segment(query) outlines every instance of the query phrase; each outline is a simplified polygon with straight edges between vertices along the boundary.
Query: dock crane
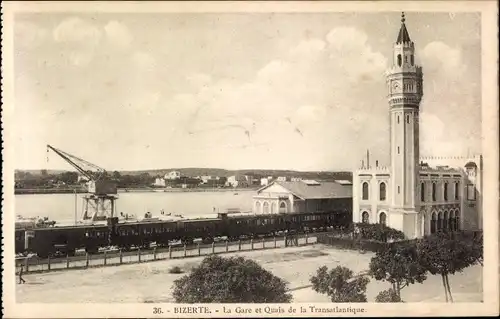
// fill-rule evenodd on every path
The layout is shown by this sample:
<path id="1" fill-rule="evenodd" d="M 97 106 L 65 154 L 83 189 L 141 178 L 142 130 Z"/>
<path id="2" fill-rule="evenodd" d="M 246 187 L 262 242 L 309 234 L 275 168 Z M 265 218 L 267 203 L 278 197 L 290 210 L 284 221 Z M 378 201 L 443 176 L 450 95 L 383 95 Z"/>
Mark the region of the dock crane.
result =
<path id="1" fill-rule="evenodd" d="M 47 152 L 51 150 L 61 157 L 78 171 L 82 175 L 88 179 L 87 187 L 87 194 L 83 196 L 85 212 L 81 218 L 85 221 L 99 221 L 106 220 L 114 217 L 115 206 L 115 202 L 118 198 L 117 193 L 117 186 L 115 182 L 109 180 L 107 176 L 106 170 L 85 160 L 56 148 L 50 145 L 47 145 Z M 81 166 L 88 166 L 96 171 L 86 170 Z"/>

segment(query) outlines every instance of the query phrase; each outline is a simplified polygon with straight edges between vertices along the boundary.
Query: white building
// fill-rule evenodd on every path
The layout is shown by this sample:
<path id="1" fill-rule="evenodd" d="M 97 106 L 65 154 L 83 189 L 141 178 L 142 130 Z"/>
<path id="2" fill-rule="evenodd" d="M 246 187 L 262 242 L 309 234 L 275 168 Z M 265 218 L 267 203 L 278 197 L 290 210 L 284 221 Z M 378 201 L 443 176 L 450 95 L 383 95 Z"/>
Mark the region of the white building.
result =
<path id="1" fill-rule="evenodd" d="M 243 175 L 234 175 L 229 177 L 228 176 L 226 183 L 227 186 L 238 187 L 238 186 L 243 187 L 249 186 L 248 185 L 247 177 Z"/>
<path id="2" fill-rule="evenodd" d="M 156 178 L 154 184 L 152 185 L 159 187 L 165 187 L 166 185 L 165 179 L 163 178 Z"/>
<path id="3" fill-rule="evenodd" d="M 333 182 L 319 182 L 311 180 L 303 181 L 287 182 L 275 181 L 270 184 L 259 189 L 253 199 L 253 213 L 258 214 L 299 213 L 307 213 L 337 211 L 350 215 L 352 204 L 352 186 Z"/>
<path id="4" fill-rule="evenodd" d="M 181 177 L 181 173 L 178 171 L 172 171 L 166 174 L 165 173 L 164 179 L 167 180 L 173 180 L 180 179 Z"/>
<path id="5" fill-rule="evenodd" d="M 353 175 L 353 222 L 382 223 L 404 232 L 408 238 L 416 238 L 438 231 L 461 229 L 482 229 L 481 193 L 482 177 L 482 159 L 480 155 L 470 157 L 420 158 L 419 127 L 419 118 L 420 104 L 423 94 L 423 75 L 421 66 L 415 65 L 415 49 L 405 25 L 403 15 L 401 27 L 393 49 L 392 66 L 387 73 L 387 79 L 390 122 L 390 166 L 386 167 L 379 166 L 377 160 L 375 166 L 371 166 L 368 152 L 366 161 Z"/>

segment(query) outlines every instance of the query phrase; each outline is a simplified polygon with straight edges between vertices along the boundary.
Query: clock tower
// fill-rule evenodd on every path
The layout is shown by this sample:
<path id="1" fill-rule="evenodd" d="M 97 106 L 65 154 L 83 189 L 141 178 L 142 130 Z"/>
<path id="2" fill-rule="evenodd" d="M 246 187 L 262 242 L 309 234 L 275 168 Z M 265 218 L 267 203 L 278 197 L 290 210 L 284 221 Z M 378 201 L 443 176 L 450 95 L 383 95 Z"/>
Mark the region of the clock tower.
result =
<path id="1" fill-rule="evenodd" d="M 388 98 L 390 110 L 390 147 L 391 169 L 391 191 L 390 214 L 391 224 L 403 230 L 410 237 L 418 236 L 419 213 L 419 171 L 420 167 L 419 160 L 419 107 L 423 92 L 423 79 L 422 68 L 415 64 L 415 51 L 414 44 L 411 40 L 405 24 L 405 17 L 403 12 L 399 34 L 393 48 L 393 57 L 392 67 L 387 71 Z"/>

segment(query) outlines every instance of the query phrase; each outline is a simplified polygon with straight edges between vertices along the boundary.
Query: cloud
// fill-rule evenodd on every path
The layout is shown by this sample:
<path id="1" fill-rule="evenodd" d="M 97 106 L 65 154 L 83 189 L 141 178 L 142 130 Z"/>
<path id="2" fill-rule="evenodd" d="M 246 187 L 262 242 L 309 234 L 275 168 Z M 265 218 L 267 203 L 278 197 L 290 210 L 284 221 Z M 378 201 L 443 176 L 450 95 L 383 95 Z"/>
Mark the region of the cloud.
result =
<path id="1" fill-rule="evenodd" d="M 428 72 L 444 73 L 447 76 L 452 76 L 455 78 L 460 78 L 466 71 L 466 65 L 462 60 L 462 53 L 460 49 L 451 47 L 445 43 L 439 41 L 435 41 L 427 44 L 418 55 L 422 61 L 422 63 Z"/>
<path id="2" fill-rule="evenodd" d="M 332 147 L 330 138 L 350 136 L 348 141 L 335 140 L 336 145 L 343 145 L 344 151 L 357 146 L 348 144 L 359 137 L 365 140 L 374 134 L 365 123 L 365 133 L 358 122 L 373 108 L 386 108 L 385 96 L 381 90 L 385 89 L 383 73 L 386 67 L 386 58 L 367 44 L 365 34 L 353 28 L 334 29 L 323 39 L 316 38 L 300 41 L 290 48 L 286 54 L 267 63 L 257 70 L 253 79 L 245 84 L 222 80 L 212 80 L 204 76 L 190 76 L 190 80 L 200 86 L 195 94 L 177 95 L 172 101 L 176 106 L 190 111 L 191 116 L 185 118 L 180 127 L 190 139 L 189 145 L 199 147 L 215 141 L 219 144 L 234 148 L 234 157 L 254 151 L 265 152 L 267 165 L 279 167 L 279 162 L 285 161 L 294 165 L 304 165 L 303 159 L 287 156 L 292 149 L 300 149 L 305 154 L 312 154 Z M 322 165 L 351 165 L 344 156 L 332 156 L 321 159 Z M 361 93 L 377 97 L 372 105 L 365 105 L 354 98 Z M 374 131 L 380 131 L 376 116 L 372 116 Z M 358 85 L 352 85 L 352 81 L 358 81 Z M 347 36 L 339 36 L 347 31 Z"/>
<path id="3" fill-rule="evenodd" d="M 42 44 L 46 40 L 48 36 L 48 31 L 44 28 L 34 23 L 25 21 L 20 22 L 16 21 L 14 30 L 15 34 L 14 33 L 15 44 L 19 46 L 20 48 L 24 48 L 32 50 L 36 48 Z"/>
<path id="4" fill-rule="evenodd" d="M 104 28 L 105 33 L 110 43 L 112 43 L 120 47 L 128 47 L 132 43 L 133 39 L 131 34 L 127 27 L 123 24 L 114 20 L 107 23 Z"/>
<path id="5" fill-rule="evenodd" d="M 101 38 L 102 34 L 99 28 L 77 17 L 72 17 L 64 20 L 54 29 L 53 34 L 54 40 L 57 42 L 62 42 L 84 44 L 94 46 L 98 44 Z"/>
<path id="6" fill-rule="evenodd" d="M 61 56 L 65 62 L 69 65 L 81 67 L 89 64 L 92 60 L 95 54 L 96 49 L 101 41 L 102 33 L 98 27 L 78 17 L 71 17 L 66 19 L 65 19 L 55 27 L 52 34 L 55 42 L 59 44 L 61 49 Z"/>

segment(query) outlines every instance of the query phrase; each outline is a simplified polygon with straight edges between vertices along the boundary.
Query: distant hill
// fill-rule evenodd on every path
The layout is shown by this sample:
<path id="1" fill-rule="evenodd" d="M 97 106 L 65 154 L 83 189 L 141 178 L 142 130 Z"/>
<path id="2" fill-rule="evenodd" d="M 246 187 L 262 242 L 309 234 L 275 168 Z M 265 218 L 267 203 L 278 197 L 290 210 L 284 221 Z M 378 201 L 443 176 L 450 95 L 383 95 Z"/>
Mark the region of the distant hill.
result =
<path id="1" fill-rule="evenodd" d="M 329 179 L 341 179 L 352 180 L 352 172 L 344 171 L 335 172 L 319 171 L 301 171 L 285 170 L 263 169 L 252 169 L 230 170 L 215 168 L 170 168 L 166 169 L 156 169 L 132 171 L 119 171 L 120 174 L 135 175 L 140 175 L 146 173 L 152 176 L 162 176 L 171 171 L 179 171 L 182 175 L 189 176 L 206 176 L 204 175 L 227 177 L 235 175 L 273 176 L 276 177 L 280 176 L 297 177 L 308 179 L 318 179 L 322 180 Z M 16 176 L 28 173 L 35 175 L 41 175 L 42 170 L 16 170 Z M 47 170 L 47 173 L 56 175 L 65 172 L 64 170 Z"/>

